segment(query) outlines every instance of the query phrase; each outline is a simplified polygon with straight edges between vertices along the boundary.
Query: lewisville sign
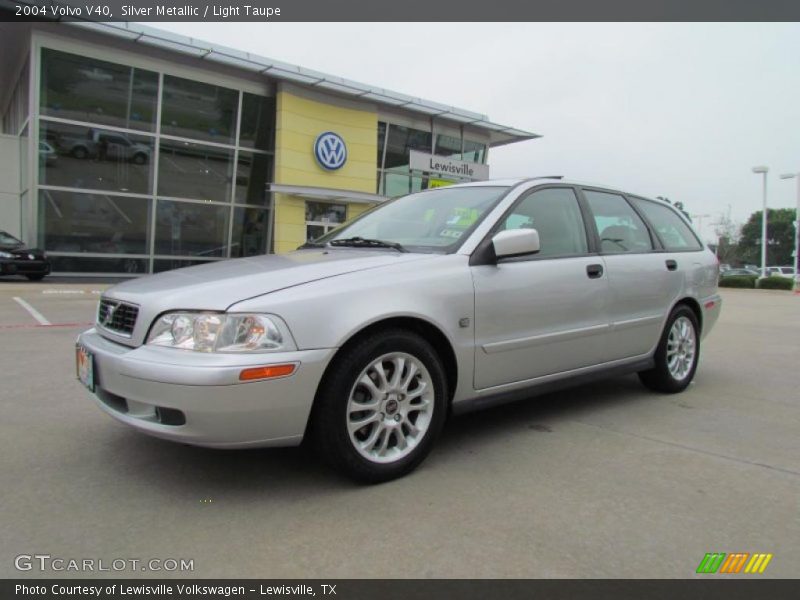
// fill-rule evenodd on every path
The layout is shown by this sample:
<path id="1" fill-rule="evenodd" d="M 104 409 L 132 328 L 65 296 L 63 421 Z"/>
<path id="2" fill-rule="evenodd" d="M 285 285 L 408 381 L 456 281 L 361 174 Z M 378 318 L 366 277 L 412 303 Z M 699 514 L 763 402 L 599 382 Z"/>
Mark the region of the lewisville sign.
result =
<path id="1" fill-rule="evenodd" d="M 463 178 L 475 180 L 484 180 L 489 178 L 489 166 L 484 164 L 463 161 L 445 157 L 437 156 L 413 150 L 410 150 L 410 169 L 414 170 L 418 170 Z"/>

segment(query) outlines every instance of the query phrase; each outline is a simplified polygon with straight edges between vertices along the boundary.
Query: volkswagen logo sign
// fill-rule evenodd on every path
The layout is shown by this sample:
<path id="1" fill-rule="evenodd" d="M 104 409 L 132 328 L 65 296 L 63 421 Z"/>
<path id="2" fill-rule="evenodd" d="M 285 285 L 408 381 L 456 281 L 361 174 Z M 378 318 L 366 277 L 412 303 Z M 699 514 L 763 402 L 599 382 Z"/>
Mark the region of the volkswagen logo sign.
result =
<path id="1" fill-rule="evenodd" d="M 333 171 L 342 167 L 345 163 L 347 159 L 347 149 L 344 141 L 341 136 L 333 132 L 329 131 L 318 135 L 314 144 L 314 151 L 316 159 L 320 166 L 327 170 Z"/>

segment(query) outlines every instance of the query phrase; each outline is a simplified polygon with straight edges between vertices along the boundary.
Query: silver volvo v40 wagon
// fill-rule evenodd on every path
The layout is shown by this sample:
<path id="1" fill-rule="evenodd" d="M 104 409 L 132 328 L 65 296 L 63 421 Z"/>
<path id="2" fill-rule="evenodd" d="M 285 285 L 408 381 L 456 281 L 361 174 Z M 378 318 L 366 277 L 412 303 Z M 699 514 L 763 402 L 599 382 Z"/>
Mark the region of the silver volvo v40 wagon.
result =
<path id="1" fill-rule="evenodd" d="M 609 375 L 636 372 L 647 387 L 668 394 L 684 390 L 695 375 L 702 340 L 720 316 L 721 300 L 717 293 L 718 262 L 680 213 L 668 204 L 606 188 L 541 179 L 471 183 L 422 192 L 391 200 L 290 254 L 251 257 L 192 267 L 125 282 L 109 289 L 100 300 L 96 325 L 79 336 L 76 350 L 79 378 L 91 391 L 99 407 L 118 420 L 150 435 L 190 444 L 220 448 L 296 445 L 308 437 L 337 469 L 357 479 L 376 483 L 403 475 L 415 468 L 431 449 L 447 415 Z"/>

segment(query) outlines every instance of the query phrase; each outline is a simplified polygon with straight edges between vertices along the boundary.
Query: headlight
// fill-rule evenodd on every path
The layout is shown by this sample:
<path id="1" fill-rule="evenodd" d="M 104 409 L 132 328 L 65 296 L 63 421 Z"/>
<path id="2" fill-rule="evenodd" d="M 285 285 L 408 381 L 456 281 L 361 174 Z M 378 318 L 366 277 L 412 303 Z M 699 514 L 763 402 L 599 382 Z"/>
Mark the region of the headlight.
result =
<path id="1" fill-rule="evenodd" d="M 15 256 L 12 254 L 4 251 L 0 251 L 0 258 L 12 258 Z"/>
<path id="2" fill-rule="evenodd" d="M 234 314 L 177 312 L 164 314 L 155 322 L 147 339 L 148 344 L 205 352 L 220 352 L 224 353 L 292 351 L 296 348 L 286 325 L 278 317 L 259 314 Z"/>

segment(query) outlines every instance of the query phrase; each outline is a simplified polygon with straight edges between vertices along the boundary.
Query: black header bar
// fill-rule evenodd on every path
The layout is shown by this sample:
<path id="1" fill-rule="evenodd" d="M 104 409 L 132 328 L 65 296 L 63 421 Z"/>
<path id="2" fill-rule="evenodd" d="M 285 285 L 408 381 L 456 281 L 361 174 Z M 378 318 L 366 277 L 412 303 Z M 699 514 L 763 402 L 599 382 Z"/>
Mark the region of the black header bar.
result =
<path id="1" fill-rule="evenodd" d="M 796 0 L 495 0 L 403 0 L 392 2 L 373 0 L 0 0 L 0 20 L 7 21 L 58 20 L 130 21 L 157 22 L 162 21 L 235 22 L 379 22 L 404 21 L 427 22 L 492 22 L 515 21 L 546 22 L 592 21 L 599 22 L 675 21 L 679 22 L 800 21 L 800 2 Z"/>

